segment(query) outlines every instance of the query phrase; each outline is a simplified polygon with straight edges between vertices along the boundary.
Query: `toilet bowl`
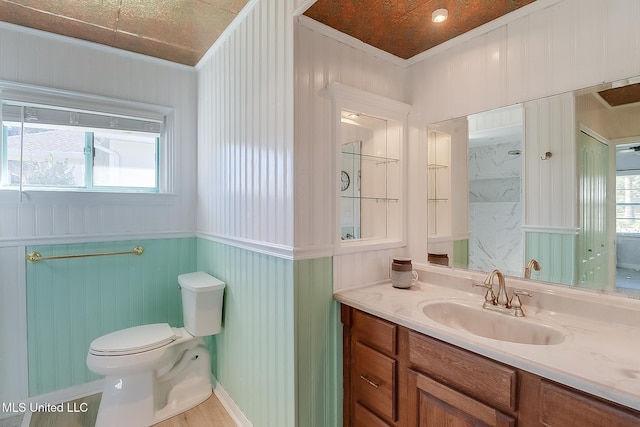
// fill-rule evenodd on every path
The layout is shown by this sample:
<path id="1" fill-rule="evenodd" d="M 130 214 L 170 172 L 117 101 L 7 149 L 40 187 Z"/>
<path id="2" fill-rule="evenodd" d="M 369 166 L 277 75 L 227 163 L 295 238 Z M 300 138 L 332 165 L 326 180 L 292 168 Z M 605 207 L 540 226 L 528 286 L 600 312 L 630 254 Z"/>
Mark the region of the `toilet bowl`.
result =
<path id="1" fill-rule="evenodd" d="M 204 336 L 217 334 L 221 329 L 223 295 L 225 283 L 203 272 L 196 272 L 178 276 L 182 297 L 184 327 L 176 328 L 164 323 L 137 326 L 113 332 L 92 341 L 87 357 L 87 366 L 94 373 L 105 376 L 103 392 L 95 427 L 120 426 L 149 426 L 188 410 L 207 399 L 212 393 L 210 374 L 210 354 L 204 343 Z"/>

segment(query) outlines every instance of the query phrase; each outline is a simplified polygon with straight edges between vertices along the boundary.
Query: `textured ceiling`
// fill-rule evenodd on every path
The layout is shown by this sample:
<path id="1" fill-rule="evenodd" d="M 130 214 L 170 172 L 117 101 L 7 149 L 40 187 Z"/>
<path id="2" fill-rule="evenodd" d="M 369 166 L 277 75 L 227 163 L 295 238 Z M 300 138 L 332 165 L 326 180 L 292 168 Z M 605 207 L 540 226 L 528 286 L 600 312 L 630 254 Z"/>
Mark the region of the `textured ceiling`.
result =
<path id="1" fill-rule="evenodd" d="M 535 1 L 536 0 L 319 0 L 304 13 L 304 15 L 373 46 L 404 59 L 408 59 L 435 46 Z M 448 19 L 440 24 L 431 22 L 432 11 L 442 8 L 448 9 Z"/>
<path id="2" fill-rule="evenodd" d="M 195 65 L 245 5 L 248 0 L 0 0 L 0 21 L 6 22 L 98 43 L 187 65 Z M 304 13 L 309 17 L 369 44 L 404 59 L 411 57 L 534 1 L 530 0 L 319 0 Z M 450 16 L 445 22 L 438 24 L 431 23 L 431 13 L 438 8 L 447 8 Z"/>
<path id="3" fill-rule="evenodd" d="M 0 0 L 0 20 L 23 26 L 59 34 L 160 58 L 187 65 L 195 65 L 235 17 L 248 0 L 45 0 Z"/>
<path id="4" fill-rule="evenodd" d="M 620 87 L 598 92 L 601 97 L 612 107 L 621 106 L 640 102 L 640 83 L 636 83 Z"/>

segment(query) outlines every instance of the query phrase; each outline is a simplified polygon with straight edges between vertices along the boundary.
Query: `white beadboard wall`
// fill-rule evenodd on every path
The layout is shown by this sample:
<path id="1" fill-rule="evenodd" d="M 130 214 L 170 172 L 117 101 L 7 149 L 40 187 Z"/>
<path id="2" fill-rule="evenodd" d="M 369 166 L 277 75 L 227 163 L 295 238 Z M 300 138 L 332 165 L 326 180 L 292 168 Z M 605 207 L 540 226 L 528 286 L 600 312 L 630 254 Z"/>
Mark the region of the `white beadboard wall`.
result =
<path id="1" fill-rule="evenodd" d="M 523 227 L 546 232 L 576 232 L 578 224 L 576 196 L 577 192 L 577 181 L 575 160 L 576 156 L 576 125 L 574 96 L 571 92 L 532 101 L 524 103 L 525 125 L 524 161 L 524 197 L 526 208 Z M 545 156 L 546 152 L 552 152 L 552 158 L 542 161 L 541 157 Z"/>
<path id="2" fill-rule="evenodd" d="M 161 234 L 192 234 L 195 230 L 195 187 L 196 109 L 196 73 L 192 68 L 65 37 L 57 36 L 0 22 L 0 80 L 164 106 L 176 109 L 175 124 L 175 147 L 169 155 L 175 160 L 173 173 L 174 195 L 150 195 L 66 194 L 61 192 L 41 194 L 24 195 L 21 203 L 16 191 L 0 191 L 0 245 L 12 245 L 28 239 L 34 243 L 96 239 L 130 236 L 135 233 L 146 237 Z"/>
<path id="3" fill-rule="evenodd" d="M 265 245 L 290 256 L 293 243 L 293 182 L 293 0 L 281 1 L 261 1 L 253 1 L 253 6 L 247 15 L 222 42 L 214 46 L 206 62 L 198 65 L 198 184 L 197 229 L 201 236 L 227 239 L 234 242 Z"/>
<path id="4" fill-rule="evenodd" d="M 640 2 L 633 0 L 539 0 L 504 25 L 492 29 L 432 54 L 412 61 L 408 69 L 409 81 L 408 103 L 415 109 L 410 117 L 410 151 L 426 141 L 426 126 L 430 123 L 526 101 L 640 74 L 640 26 L 636 25 L 640 17 Z M 410 186 L 410 199 L 417 207 L 409 212 L 409 228 L 420 225 L 426 213 L 416 201 L 424 198 L 421 184 Z M 409 255 L 415 258 L 423 258 L 426 245 L 426 237 L 409 239 Z M 411 156 L 410 177 L 420 176 L 423 159 Z M 552 174 L 541 177 L 539 188 L 552 188 Z M 559 197 L 576 198 L 569 185 Z M 557 213 L 548 213 L 552 218 Z"/>
<path id="5" fill-rule="evenodd" d="M 295 247 L 303 257 L 313 253 L 332 254 L 334 242 L 336 183 L 332 165 L 336 157 L 332 134 L 333 121 L 331 100 L 325 89 L 329 83 L 336 82 L 399 101 L 405 101 L 405 70 L 393 62 L 351 46 L 331 36 L 331 31 L 301 15 L 296 26 L 295 65 L 295 187 Z M 398 253 L 397 249 L 334 256 L 334 290 L 388 278 L 388 257 Z M 362 274 L 357 274 L 353 270 L 360 270 Z"/>
<path id="6" fill-rule="evenodd" d="M 174 195 L 131 194 L 119 195 L 52 192 L 25 193 L 21 201 L 16 191 L 0 191 L 0 312 L 3 320 L 0 330 L 0 401 L 18 401 L 27 397 L 26 369 L 25 260 L 25 245 L 66 243 L 180 236 L 193 236 L 195 232 L 195 194 L 196 174 L 194 169 L 196 148 L 196 71 L 191 68 L 86 42 L 50 34 L 0 22 L 0 80 L 164 106 L 176 109 L 175 121 L 176 141 L 171 155 L 175 162 L 173 173 Z"/>

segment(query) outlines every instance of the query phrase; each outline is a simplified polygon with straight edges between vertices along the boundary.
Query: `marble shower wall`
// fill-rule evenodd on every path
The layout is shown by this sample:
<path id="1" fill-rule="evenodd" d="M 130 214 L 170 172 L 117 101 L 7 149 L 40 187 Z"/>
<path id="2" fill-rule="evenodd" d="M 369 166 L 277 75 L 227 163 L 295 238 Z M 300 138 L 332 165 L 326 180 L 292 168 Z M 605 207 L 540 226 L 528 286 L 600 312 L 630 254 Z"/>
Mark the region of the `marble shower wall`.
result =
<path id="1" fill-rule="evenodd" d="M 471 233 L 469 244 L 469 266 L 470 270 L 489 271 L 498 267 L 504 274 L 519 275 L 523 267 L 521 184 L 521 155 L 509 154 L 510 152 L 523 150 L 520 139 L 496 144 L 469 148 L 469 226 Z"/>

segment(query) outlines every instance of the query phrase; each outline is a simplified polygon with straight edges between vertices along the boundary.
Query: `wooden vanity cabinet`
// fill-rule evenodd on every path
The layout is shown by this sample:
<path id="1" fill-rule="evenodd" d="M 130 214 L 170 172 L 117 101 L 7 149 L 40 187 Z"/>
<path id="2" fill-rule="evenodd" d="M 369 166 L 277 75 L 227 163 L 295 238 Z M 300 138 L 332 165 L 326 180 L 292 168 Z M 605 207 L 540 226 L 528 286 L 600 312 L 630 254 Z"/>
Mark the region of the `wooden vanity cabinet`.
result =
<path id="1" fill-rule="evenodd" d="M 344 407 L 343 422 L 345 427 L 363 427 L 376 426 L 395 427 L 400 426 L 398 416 L 400 412 L 398 344 L 399 339 L 398 326 L 392 323 L 342 305 L 341 317 L 344 327 L 343 338 L 344 358 Z"/>
<path id="2" fill-rule="evenodd" d="M 509 427 L 515 427 L 515 413 L 517 409 L 517 385 L 518 375 L 515 369 L 415 332 L 411 331 L 409 335 L 409 388 L 408 393 L 409 427 L 446 426 L 453 427 L 475 425 Z"/>
<path id="3" fill-rule="evenodd" d="M 340 309 L 343 324 L 344 366 L 344 427 L 449 427 L 476 426 L 529 427 L 539 426 L 554 427 L 640 427 L 640 412 L 615 404 L 443 342 L 344 305 Z"/>

